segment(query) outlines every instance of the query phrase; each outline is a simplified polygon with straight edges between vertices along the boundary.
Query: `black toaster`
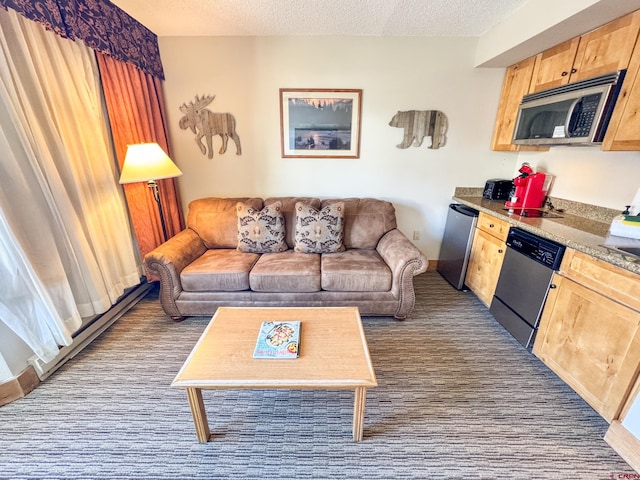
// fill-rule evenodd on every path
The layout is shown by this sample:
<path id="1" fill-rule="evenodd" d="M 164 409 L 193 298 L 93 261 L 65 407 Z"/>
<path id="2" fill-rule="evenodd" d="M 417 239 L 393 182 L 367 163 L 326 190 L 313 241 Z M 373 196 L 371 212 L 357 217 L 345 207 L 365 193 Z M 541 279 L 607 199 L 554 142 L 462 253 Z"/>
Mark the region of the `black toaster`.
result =
<path id="1" fill-rule="evenodd" d="M 510 198 L 513 187 L 513 181 L 505 179 L 489 179 L 485 184 L 483 194 L 483 198 L 491 200 L 506 200 Z"/>

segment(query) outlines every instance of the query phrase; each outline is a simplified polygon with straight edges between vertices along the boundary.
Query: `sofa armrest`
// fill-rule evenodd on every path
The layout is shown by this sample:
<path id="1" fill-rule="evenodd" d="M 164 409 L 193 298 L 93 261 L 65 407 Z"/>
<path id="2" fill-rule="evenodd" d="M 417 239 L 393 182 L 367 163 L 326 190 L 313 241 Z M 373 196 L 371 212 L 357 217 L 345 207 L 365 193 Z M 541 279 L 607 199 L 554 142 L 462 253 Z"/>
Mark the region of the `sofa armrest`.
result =
<path id="1" fill-rule="evenodd" d="M 413 309 L 415 305 L 415 295 L 413 283 L 413 277 L 427 270 L 428 262 L 426 258 L 412 242 L 398 229 L 393 229 L 385 234 L 380 240 L 376 248 L 377 251 L 392 271 L 392 291 L 400 300 L 398 309 L 395 315 L 395 319 L 404 319 Z"/>
<path id="2" fill-rule="evenodd" d="M 159 277 L 160 281 L 160 301 L 163 308 L 168 315 L 175 319 L 183 318 L 175 302 L 182 291 L 180 276 L 181 271 L 185 267 L 204 254 L 207 249 L 200 237 L 192 230 L 187 228 L 176 235 L 147 254 L 144 259 L 145 266 L 149 272 Z"/>

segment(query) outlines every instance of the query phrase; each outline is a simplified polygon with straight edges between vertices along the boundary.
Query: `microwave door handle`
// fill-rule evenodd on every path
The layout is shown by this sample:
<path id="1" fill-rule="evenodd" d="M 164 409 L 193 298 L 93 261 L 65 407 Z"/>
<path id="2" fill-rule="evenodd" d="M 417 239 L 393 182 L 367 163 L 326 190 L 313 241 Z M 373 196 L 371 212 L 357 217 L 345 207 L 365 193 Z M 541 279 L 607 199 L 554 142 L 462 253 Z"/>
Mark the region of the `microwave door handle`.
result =
<path id="1" fill-rule="evenodd" d="M 582 98 L 580 97 L 574 100 L 569 108 L 565 121 L 564 126 L 564 130 L 565 136 L 566 138 L 570 138 L 572 132 L 569 131 L 569 127 L 571 118 L 574 112 L 577 105 L 581 102 Z"/>

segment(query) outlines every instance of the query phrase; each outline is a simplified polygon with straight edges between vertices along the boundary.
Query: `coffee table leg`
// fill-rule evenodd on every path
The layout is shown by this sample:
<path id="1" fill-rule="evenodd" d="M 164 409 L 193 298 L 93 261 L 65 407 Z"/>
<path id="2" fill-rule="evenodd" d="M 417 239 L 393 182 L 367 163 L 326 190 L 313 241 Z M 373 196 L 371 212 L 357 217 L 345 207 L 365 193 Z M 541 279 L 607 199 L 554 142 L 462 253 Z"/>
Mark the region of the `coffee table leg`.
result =
<path id="1" fill-rule="evenodd" d="M 201 389 L 199 388 L 187 388 L 187 394 L 195 426 L 197 438 L 200 443 L 204 443 L 208 442 L 210 435 L 210 431 L 206 415 Z"/>
<path id="2" fill-rule="evenodd" d="M 366 402 L 366 388 L 360 387 L 355 389 L 354 404 L 353 427 L 353 440 L 357 442 L 362 440 L 363 436 L 364 415 Z"/>

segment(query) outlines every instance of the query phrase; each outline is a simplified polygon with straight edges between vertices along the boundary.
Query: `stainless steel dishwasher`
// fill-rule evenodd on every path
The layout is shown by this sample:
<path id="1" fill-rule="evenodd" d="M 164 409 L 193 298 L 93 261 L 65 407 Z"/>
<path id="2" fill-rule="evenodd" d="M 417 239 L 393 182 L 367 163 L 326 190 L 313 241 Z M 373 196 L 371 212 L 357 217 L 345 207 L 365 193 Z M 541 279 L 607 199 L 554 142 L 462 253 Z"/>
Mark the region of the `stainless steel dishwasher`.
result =
<path id="1" fill-rule="evenodd" d="M 442 276 L 458 290 L 464 289 L 464 282 L 471 249 L 473 236 L 478 216 L 478 211 L 467 206 L 453 203 L 449 207 L 442 243 L 438 259 L 437 270 Z"/>
<path id="2" fill-rule="evenodd" d="M 497 320 L 526 348 L 532 348 L 543 306 L 546 300 L 549 288 L 554 288 L 551 284 L 553 272 L 559 268 L 565 250 L 564 246 L 517 228 L 511 228 L 506 241 L 507 247 L 494 296 L 489 310 Z"/>

